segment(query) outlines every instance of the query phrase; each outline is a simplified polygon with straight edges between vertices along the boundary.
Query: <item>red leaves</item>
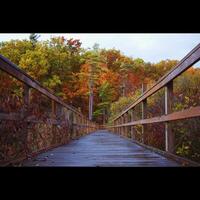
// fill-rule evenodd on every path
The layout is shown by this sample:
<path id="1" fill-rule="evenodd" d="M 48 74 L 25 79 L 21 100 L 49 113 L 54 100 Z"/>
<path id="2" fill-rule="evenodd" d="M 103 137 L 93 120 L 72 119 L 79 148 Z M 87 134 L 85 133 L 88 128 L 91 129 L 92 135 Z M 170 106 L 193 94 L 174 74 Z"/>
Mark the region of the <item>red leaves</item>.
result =
<path id="1" fill-rule="evenodd" d="M 67 44 L 69 48 L 72 52 L 72 53 L 77 52 L 80 48 L 82 43 L 81 43 L 79 39 L 74 39 L 70 38 L 72 39 L 67 40 Z"/>

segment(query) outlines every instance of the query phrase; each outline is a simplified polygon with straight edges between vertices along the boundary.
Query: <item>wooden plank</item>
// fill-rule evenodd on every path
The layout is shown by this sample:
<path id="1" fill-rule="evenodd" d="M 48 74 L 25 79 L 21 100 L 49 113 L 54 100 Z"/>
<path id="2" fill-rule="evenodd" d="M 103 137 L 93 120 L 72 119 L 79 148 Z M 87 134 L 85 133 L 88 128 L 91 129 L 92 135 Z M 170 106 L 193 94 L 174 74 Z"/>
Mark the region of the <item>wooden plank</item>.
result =
<path id="1" fill-rule="evenodd" d="M 191 118 L 198 117 L 200 116 L 200 106 L 196 106 L 198 107 L 194 107 L 180 111 L 174 112 L 170 114 L 166 115 L 163 115 L 158 117 L 150 118 L 142 120 L 140 120 L 124 124 L 122 124 L 115 127 L 118 127 L 128 126 L 137 125 L 148 124 L 155 123 L 159 123 L 163 122 L 174 121 L 178 120 L 187 119 Z M 108 128 L 114 126 L 107 126 Z"/>
<path id="2" fill-rule="evenodd" d="M 168 83 L 173 80 L 178 76 L 184 72 L 186 70 L 192 66 L 192 65 L 200 60 L 200 44 L 198 44 L 195 48 L 186 55 L 176 66 L 165 75 L 158 80 L 156 84 L 155 84 L 148 90 L 143 94 L 132 104 L 122 112 L 116 117 L 112 120 L 114 121 L 115 120 L 132 108 L 133 108 L 140 103 L 145 99 L 149 97 L 162 88 Z"/>
<path id="3" fill-rule="evenodd" d="M 168 159 L 137 144 L 118 135 L 110 133 L 106 131 L 102 130 L 103 131 L 98 131 L 80 138 L 81 139 L 72 141 L 68 144 L 54 149 L 45 153 L 39 155 L 31 160 L 27 160 L 23 162 L 23 166 L 104 166 L 102 167 L 117 166 L 143 167 L 152 166 L 156 167 L 176 166 L 180 166 L 178 162 Z"/>
<path id="4" fill-rule="evenodd" d="M 161 155 L 165 157 L 173 160 L 179 163 L 183 166 L 200 166 L 200 164 L 194 161 L 190 160 L 186 158 L 181 157 L 173 154 L 169 152 L 163 151 L 159 149 L 155 148 L 151 146 L 149 146 L 145 144 L 143 144 L 135 140 L 133 140 L 133 142 L 143 147 L 152 151 Z"/>

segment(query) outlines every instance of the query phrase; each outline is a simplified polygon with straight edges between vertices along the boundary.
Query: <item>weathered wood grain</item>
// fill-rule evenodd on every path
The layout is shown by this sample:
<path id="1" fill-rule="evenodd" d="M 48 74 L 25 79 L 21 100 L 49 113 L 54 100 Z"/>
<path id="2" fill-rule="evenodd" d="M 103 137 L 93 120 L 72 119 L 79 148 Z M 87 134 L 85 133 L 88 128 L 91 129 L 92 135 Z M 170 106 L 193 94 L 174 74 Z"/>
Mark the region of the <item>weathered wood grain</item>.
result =
<path id="1" fill-rule="evenodd" d="M 54 149 L 45 153 L 43 153 L 30 160 L 26 160 L 23 164 L 23 166 L 81 166 L 95 167 L 99 166 L 104 167 L 162 167 L 179 166 L 179 164 L 173 161 L 151 151 L 131 141 L 114 134 L 101 130 L 103 131 L 98 131 L 73 141 L 68 144 Z"/>
<path id="2" fill-rule="evenodd" d="M 169 114 L 156 117 L 144 119 L 130 122 L 125 124 L 122 123 L 116 126 L 107 126 L 107 128 L 119 127 L 128 126 L 138 125 L 147 124 L 157 123 L 168 122 L 173 121 L 186 119 L 198 117 L 200 116 L 200 106 L 195 106 L 197 107 L 191 107 L 187 109 L 175 112 Z"/>

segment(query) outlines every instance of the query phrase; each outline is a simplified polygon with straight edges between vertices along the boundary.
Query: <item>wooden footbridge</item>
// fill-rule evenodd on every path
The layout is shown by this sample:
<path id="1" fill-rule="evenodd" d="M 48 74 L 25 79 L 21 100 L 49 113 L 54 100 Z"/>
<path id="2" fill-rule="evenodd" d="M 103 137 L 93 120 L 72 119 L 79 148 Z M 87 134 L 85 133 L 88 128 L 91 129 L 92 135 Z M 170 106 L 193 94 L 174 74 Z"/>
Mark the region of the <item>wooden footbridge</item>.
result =
<path id="1" fill-rule="evenodd" d="M 199 166 L 199 164 L 190 160 L 177 156 L 174 151 L 175 135 L 171 128 L 171 121 L 200 117 L 200 106 L 194 107 L 176 112 L 172 112 L 173 96 L 173 80 L 193 65 L 200 60 L 200 43 L 189 53 L 170 71 L 165 75 L 159 79 L 157 83 L 147 90 L 143 86 L 143 94 L 134 102 L 130 105 L 121 113 L 113 119 L 113 124 L 108 126 L 99 125 L 89 120 L 77 109 L 63 102 L 60 98 L 56 96 L 49 90 L 36 81 L 17 66 L 4 57 L 0 55 L 0 71 L 2 74 L 1 85 L 6 78 L 12 79 L 22 93 L 21 99 L 15 99 L 12 108 L 7 107 L 5 102 L 11 103 L 14 98 L 5 86 L 5 93 L 0 95 L 0 166 L 14 165 L 25 166 L 85 166 L 106 167 L 117 166 L 136 167 L 187 166 Z M 164 123 L 165 137 L 165 151 L 154 148 L 148 145 L 148 133 L 146 125 L 156 123 Z M 165 114 L 157 117 L 147 118 L 147 99 L 163 88 L 165 88 Z M 142 141 L 137 141 L 134 126 L 141 125 Z M 135 119 L 135 107 L 140 105 L 142 109 L 140 121 Z"/>

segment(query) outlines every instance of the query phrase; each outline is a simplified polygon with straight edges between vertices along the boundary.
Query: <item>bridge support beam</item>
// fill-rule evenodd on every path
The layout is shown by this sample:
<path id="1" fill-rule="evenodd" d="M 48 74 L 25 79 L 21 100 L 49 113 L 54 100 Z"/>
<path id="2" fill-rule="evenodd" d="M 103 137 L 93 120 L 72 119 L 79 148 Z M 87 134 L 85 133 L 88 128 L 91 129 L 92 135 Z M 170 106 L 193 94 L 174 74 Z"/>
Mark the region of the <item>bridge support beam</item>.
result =
<path id="1" fill-rule="evenodd" d="M 127 127 L 123 126 L 123 136 L 126 136 L 126 128 Z M 126 112 L 123 116 L 123 124 L 126 123 Z"/>
<path id="2" fill-rule="evenodd" d="M 165 122 L 165 149 L 167 152 L 174 153 L 174 142 L 175 138 L 174 134 L 172 130 L 171 124 L 169 122 Z M 169 82 L 165 88 L 165 114 L 170 114 L 172 112 L 173 98 L 173 81 Z"/>
<path id="3" fill-rule="evenodd" d="M 52 128 L 53 139 L 52 144 L 54 145 L 55 144 L 56 136 L 56 125 L 54 124 L 54 120 L 56 120 L 56 103 L 53 99 L 51 102 L 52 102 L 52 116 L 51 117 L 53 121 Z"/>
<path id="4" fill-rule="evenodd" d="M 146 119 L 147 115 L 147 99 L 144 99 L 142 102 L 142 119 Z M 146 144 L 146 133 L 147 125 L 143 124 L 142 127 L 142 143 Z M 144 93 L 147 87 L 147 85 L 143 83 L 142 86 L 142 93 Z"/>
<path id="5" fill-rule="evenodd" d="M 131 138 L 135 139 L 135 130 L 134 126 L 131 126 Z M 131 122 L 135 121 L 134 120 L 134 111 L 135 110 L 131 109 Z"/>
<path id="6" fill-rule="evenodd" d="M 116 125 L 119 125 L 119 119 L 116 120 Z M 116 128 L 118 135 L 119 133 L 119 127 Z"/>
<path id="7" fill-rule="evenodd" d="M 125 113 L 124 116 L 124 123 L 128 123 L 128 113 Z M 124 127 L 125 133 L 125 137 L 128 137 L 128 127 L 126 126 Z"/>
<path id="8" fill-rule="evenodd" d="M 23 105 L 22 114 L 24 119 L 25 119 L 29 116 L 28 115 L 30 100 L 30 87 L 28 85 L 24 84 L 23 89 Z M 24 142 L 25 150 L 26 153 L 29 153 L 27 152 L 28 150 L 27 142 L 28 138 L 28 122 L 24 122 L 23 131 L 23 137 L 22 141 Z"/>
<path id="9" fill-rule="evenodd" d="M 120 124 L 124 123 L 123 122 L 123 117 L 121 115 L 120 120 Z M 122 135 L 123 131 L 123 127 L 120 127 L 120 135 Z"/>
<path id="10" fill-rule="evenodd" d="M 131 132 L 132 126 L 128 126 L 128 137 L 131 138 L 132 138 L 132 136 Z M 131 118 L 132 112 L 132 111 L 131 109 L 128 113 L 128 122 L 131 122 L 132 116 Z"/>

